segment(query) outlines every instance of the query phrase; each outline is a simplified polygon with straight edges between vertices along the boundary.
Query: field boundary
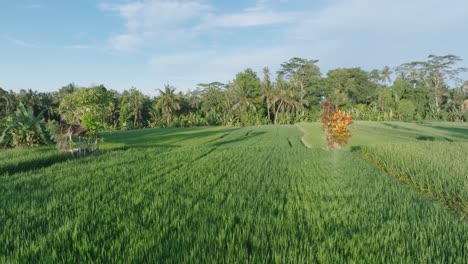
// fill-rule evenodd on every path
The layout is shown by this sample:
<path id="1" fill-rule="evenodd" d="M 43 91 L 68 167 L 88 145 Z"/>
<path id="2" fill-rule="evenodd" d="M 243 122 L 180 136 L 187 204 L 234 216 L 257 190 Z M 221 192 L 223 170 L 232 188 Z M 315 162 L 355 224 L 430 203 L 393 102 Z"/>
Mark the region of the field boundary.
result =
<path id="1" fill-rule="evenodd" d="M 451 195 L 445 192 L 440 192 L 432 191 L 429 185 L 426 183 L 422 186 L 413 181 L 411 177 L 405 174 L 401 173 L 394 169 L 390 167 L 385 165 L 385 163 L 378 159 L 372 157 L 364 152 L 360 152 L 359 155 L 361 158 L 365 160 L 373 166 L 381 170 L 390 176 L 395 178 L 404 184 L 433 199 L 440 202 L 454 210 L 462 214 L 460 220 L 468 220 L 467 216 L 468 214 L 468 203 L 463 201 L 461 198 Z"/>
<path id="2" fill-rule="evenodd" d="M 300 140 L 305 147 L 309 149 L 312 149 L 312 146 L 308 143 L 307 142 L 304 137 L 307 133 L 303 128 L 296 124 L 294 125 L 302 134 L 302 138 L 301 136 Z"/>

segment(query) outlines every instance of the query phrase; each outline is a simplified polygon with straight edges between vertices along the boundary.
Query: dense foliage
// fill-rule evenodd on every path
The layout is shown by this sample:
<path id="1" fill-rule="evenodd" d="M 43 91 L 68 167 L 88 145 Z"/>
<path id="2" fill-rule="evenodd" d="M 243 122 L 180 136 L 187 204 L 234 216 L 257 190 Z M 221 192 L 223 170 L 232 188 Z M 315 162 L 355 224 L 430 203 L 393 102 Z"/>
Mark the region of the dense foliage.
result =
<path id="1" fill-rule="evenodd" d="M 21 102 L 17 107 L 14 116 L 8 116 L 3 122 L 3 126 L 0 131 L 0 146 L 14 147 L 25 146 L 31 146 L 41 144 L 48 144 L 52 142 L 49 132 L 46 128 L 46 124 L 42 120 L 43 111 L 36 116 L 35 117 L 31 107 L 26 108 Z"/>
<path id="2" fill-rule="evenodd" d="M 468 116 L 468 83 L 459 79 L 459 74 L 467 70 L 456 66 L 462 60 L 455 55 L 439 56 L 430 55 L 427 61 L 422 61 L 405 63 L 395 68 L 395 75 L 390 67 L 368 72 L 358 68 L 332 69 L 323 77 L 317 60 L 293 58 L 281 65 L 274 81 L 268 68 L 263 69 L 261 79 L 255 71 L 248 69 L 237 74 L 234 80 L 226 84 L 215 82 L 200 84 L 193 90 L 177 93 L 174 87 L 167 85 L 159 91 L 159 96 L 153 97 L 146 96 L 135 88 L 121 92 L 109 90 L 102 85 L 89 87 L 78 87 L 72 84 L 63 87 L 57 92 L 35 92 L 31 90 L 22 90 L 17 93 L 0 89 L 0 129 L 5 130 L 5 119 L 14 116 L 20 103 L 33 110 L 34 116 L 44 113 L 45 121 L 55 120 L 59 123 L 85 125 L 86 121 L 100 130 L 133 129 L 147 127 L 178 127 L 214 125 L 233 125 L 288 124 L 304 121 L 319 121 L 322 100 L 326 98 L 335 102 L 340 109 L 352 114 L 354 119 L 361 120 L 390 121 L 394 120 L 407 121 L 435 120 L 454 121 L 466 121 Z"/>
<path id="3" fill-rule="evenodd" d="M 48 148 L 0 150 L 0 262 L 104 262 L 235 263 L 355 263 L 467 263 L 468 225 L 462 211 L 445 206 L 446 201 L 427 195 L 426 190 L 461 198 L 466 203 L 467 166 L 464 158 L 467 154 L 468 128 L 467 124 L 447 123 L 420 124 L 396 122 L 382 123 L 357 121 L 357 127 L 345 151 L 336 152 L 324 151 L 319 123 L 298 123 L 307 134 L 303 139 L 312 147 L 308 150 L 300 141 L 303 134 L 294 126 L 263 126 L 239 128 L 218 127 L 181 129 L 177 128 L 120 131 L 104 134 L 106 155 L 69 160 Z M 354 152 L 358 146 L 389 169 L 411 177 L 413 184 L 407 184 L 399 178 L 390 176 Z"/>

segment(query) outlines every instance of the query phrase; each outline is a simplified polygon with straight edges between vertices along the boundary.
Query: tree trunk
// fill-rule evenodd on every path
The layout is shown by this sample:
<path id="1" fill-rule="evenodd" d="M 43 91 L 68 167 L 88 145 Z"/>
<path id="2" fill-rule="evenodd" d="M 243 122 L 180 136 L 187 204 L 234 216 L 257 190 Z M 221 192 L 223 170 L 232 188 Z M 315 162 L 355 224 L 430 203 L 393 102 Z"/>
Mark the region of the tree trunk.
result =
<path id="1" fill-rule="evenodd" d="M 134 128 L 136 128 L 137 118 L 137 112 L 134 112 L 134 123 L 133 124 Z"/>
<path id="2" fill-rule="evenodd" d="M 276 126 L 277 122 L 277 119 L 278 113 L 282 105 L 283 101 L 284 100 L 281 100 L 279 105 L 276 111 L 275 112 L 275 116 L 274 123 Z"/>
<path id="3" fill-rule="evenodd" d="M 267 109 L 268 117 L 268 121 L 271 122 L 270 109 L 270 107 L 268 103 L 267 104 Z"/>
<path id="4" fill-rule="evenodd" d="M 166 118 L 167 124 L 167 126 L 170 127 L 171 121 L 172 117 L 171 119 L 171 114 L 168 113 L 167 116 L 167 120 Z"/>

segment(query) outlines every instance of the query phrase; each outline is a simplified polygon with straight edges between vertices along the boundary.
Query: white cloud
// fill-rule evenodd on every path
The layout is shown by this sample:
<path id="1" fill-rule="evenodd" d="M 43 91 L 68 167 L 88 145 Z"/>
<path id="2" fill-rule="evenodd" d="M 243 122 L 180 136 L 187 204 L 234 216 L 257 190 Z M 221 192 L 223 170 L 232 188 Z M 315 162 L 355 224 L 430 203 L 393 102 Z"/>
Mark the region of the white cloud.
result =
<path id="1" fill-rule="evenodd" d="M 237 28 L 289 23 L 300 19 L 302 14 L 295 12 L 280 12 L 272 10 L 266 4 L 270 1 L 261 0 L 257 1 L 255 5 L 240 12 L 236 13 L 223 13 L 211 6 L 196 0 L 177 0 L 173 1 L 163 0 L 145 0 L 143 1 L 131 2 L 123 4 L 101 4 L 99 7 L 103 10 L 116 12 L 124 19 L 125 23 L 126 32 L 117 35 L 111 36 L 110 40 L 111 46 L 115 49 L 122 51 L 127 50 L 134 50 L 144 43 L 162 43 L 187 40 L 208 32 L 211 30 L 219 28 Z"/>
<path id="2" fill-rule="evenodd" d="M 404 62 L 421 59 L 431 53 L 440 54 L 454 53 L 468 59 L 468 54 L 460 37 L 468 28 L 468 16 L 464 13 L 468 8 L 468 0 L 448 0 L 443 2 L 438 0 L 339 0 L 327 1 L 319 7 L 299 10 L 278 8 L 290 3 L 282 0 L 257 0 L 249 7 L 237 12 L 232 12 L 217 9 L 197 0 L 183 1 L 145 0 L 118 5 L 103 6 L 101 8 L 115 12 L 124 20 L 125 30 L 119 34 L 112 36 L 109 41 L 114 50 L 143 50 L 150 58 L 149 63 L 151 72 L 158 81 L 168 82 L 182 88 L 193 88 L 194 84 L 201 82 L 232 80 L 237 72 L 249 67 L 259 72 L 263 66 L 269 66 L 273 71 L 283 62 L 294 56 L 320 60 L 319 65 L 324 73 L 331 68 L 360 66 L 366 69 L 379 68 L 385 65 L 396 66 Z M 242 48 L 234 48 L 240 43 L 230 44 L 208 40 L 216 36 L 242 38 L 243 30 L 261 25 L 266 31 L 259 31 L 257 36 L 246 35 L 246 41 Z M 177 47 L 184 51 L 165 54 L 153 51 L 168 43 L 177 43 Z M 194 50 L 192 43 L 197 42 L 204 43 L 204 48 L 215 47 L 215 50 Z"/>
<path id="3" fill-rule="evenodd" d="M 468 8 L 468 1 L 462 0 L 449 0 L 445 1 L 431 0 L 414 0 L 410 1 L 402 0 L 351 0 L 347 1 L 341 0 L 332 2 L 316 11 L 307 19 L 292 26 L 284 37 L 290 41 L 296 41 L 305 43 L 320 42 L 327 40 L 335 42 L 336 46 L 329 51 L 336 58 L 328 60 L 323 59 L 328 54 L 316 54 L 315 56 L 323 61 L 327 68 L 360 66 L 368 70 L 385 66 L 383 65 L 396 66 L 405 62 L 424 59 L 428 54 L 446 54 L 453 53 L 468 60 L 468 54 L 459 40 L 462 33 L 468 31 L 468 16 L 464 13 Z"/>
<path id="4" fill-rule="evenodd" d="M 70 45 L 65 47 L 65 48 L 72 49 L 78 49 L 82 50 L 91 49 L 95 48 L 95 46 L 84 44 L 76 44 L 74 45 Z"/>
<path id="5" fill-rule="evenodd" d="M 137 34 L 122 34 L 113 36 L 109 39 L 109 43 L 112 48 L 119 51 L 130 51 L 134 49 L 138 46 L 143 42 L 143 39 Z"/>
<path id="6" fill-rule="evenodd" d="M 298 27 L 305 32 L 334 30 L 347 31 L 351 30 L 375 32 L 382 32 L 391 31 L 397 33 L 403 31 L 439 30 L 448 26 L 462 26 L 462 22 L 468 21 L 466 14 L 468 7 L 468 1 L 464 0 L 448 0 L 444 1 L 434 0 L 348 0 L 346 1 L 342 0 L 333 2 L 326 7 L 314 12 L 310 18 L 304 21 Z"/>
<path id="7" fill-rule="evenodd" d="M 4 40 L 5 39 L 14 44 L 21 47 L 28 48 L 38 48 L 38 46 L 32 43 L 22 40 L 9 36 L 4 36 Z"/>
<path id="8" fill-rule="evenodd" d="M 314 53 L 326 53 L 326 51 L 335 44 L 328 42 L 322 42 L 306 46 L 298 45 L 290 45 L 259 47 L 248 47 L 218 50 L 198 51 L 186 52 L 163 55 L 155 55 L 150 59 L 149 64 L 152 72 L 157 79 L 165 82 L 169 82 L 179 88 L 186 89 L 194 88 L 194 84 L 214 81 L 227 82 L 235 78 L 235 75 L 247 68 L 251 68 L 258 73 L 260 78 L 262 68 L 268 66 L 273 74 L 278 70 L 280 64 L 295 56 L 314 58 Z"/>
<path id="9" fill-rule="evenodd" d="M 116 12 L 125 20 L 126 32 L 117 35 L 111 36 L 110 41 L 111 47 L 117 50 L 122 51 L 134 50 L 144 43 L 148 41 L 156 40 L 162 42 L 168 40 L 174 39 L 174 36 L 181 36 L 191 30 L 187 23 L 197 21 L 206 12 L 211 8 L 199 2 L 179 0 L 174 1 L 162 0 L 146 0 L 144 1 L 133 2 L 117 5 L 101 4 L 100 8 L 104 10 L 108 10 Z"/>
<path id="10" fill-rule="evenodd" d="M 204 23 L 199 28 L 227 28 L 246 27 L 261 26 L 265 25 L 282 24 L 290 22 L 297 21 L 301 15 L 296 12 L 278 12 L 270 10 L 247 10 L 247 11 L 239 13 L 207 16 Z"/>

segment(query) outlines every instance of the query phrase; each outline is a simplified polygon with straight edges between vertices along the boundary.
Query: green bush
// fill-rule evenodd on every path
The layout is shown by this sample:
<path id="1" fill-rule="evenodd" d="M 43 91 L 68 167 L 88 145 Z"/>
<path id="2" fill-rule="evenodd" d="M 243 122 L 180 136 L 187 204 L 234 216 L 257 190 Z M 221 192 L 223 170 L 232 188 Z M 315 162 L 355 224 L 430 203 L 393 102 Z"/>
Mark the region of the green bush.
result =
<path id="1" fill-rule="evenodd" d="M 50 144 L 52 141 L 50 134 L 46 127 L 46 123 L 42 119 L 44 111 L 35 117 L 34 114 L 33 109 L 29 107 L 27 108 L 21 103 L 17 108 L 15 115 L 7 118 L 4 123 L 0 136 L 0 146 L 7 147 L 30 146 L 42 144 Z"/>
<path id="2" fill-rule="evenodd" d="M 404 99 L 400 101 L 398 107 L 398 112 L 400 119 L 406 121 L 413 120 L 413 117 L 416 109 L 413 102 L 409 100 Z"/>

